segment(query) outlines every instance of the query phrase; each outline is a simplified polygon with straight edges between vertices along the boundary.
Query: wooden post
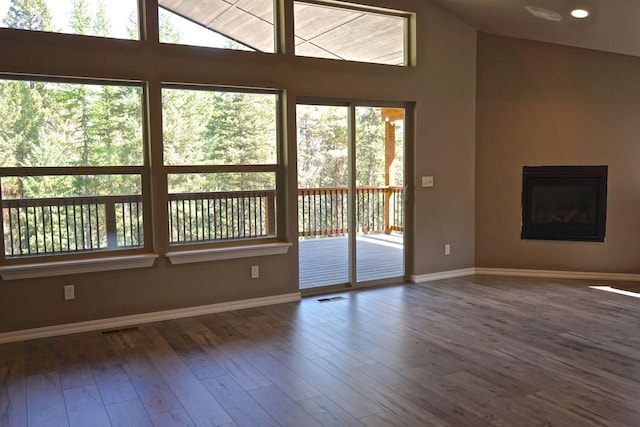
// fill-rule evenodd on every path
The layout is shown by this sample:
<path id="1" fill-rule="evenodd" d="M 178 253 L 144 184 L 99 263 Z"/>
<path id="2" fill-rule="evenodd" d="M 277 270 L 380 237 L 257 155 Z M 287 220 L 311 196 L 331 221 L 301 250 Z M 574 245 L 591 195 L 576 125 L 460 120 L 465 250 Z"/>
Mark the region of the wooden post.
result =
<path id="1" fill-rule="evenodd" d="M 392 108 L 381 108 L 382 119 L 385 124 L 385 159 L 384 184 L 387 188 L 384 197 L 384 225 L 385 233 L 390 235 L 391 231 L 390 205 L 391 199 L 391 192 L 388 187 L 394 183 L 391 167 L 395 159 L 395 120 L 404 120 L 404 109 Z"/>
<path id="2" fill-rule="evenodd" d="M 1 211 L 0 218 L 0 259 L 4 259 L 6 254 L 5 253 L 5 244 L 4 225 L 5 213 L 3 201 L 1 191 L 0 192 L 0 213 Z M 7 209 L 7 218 L 10 213 L 9 209 Z"/>
<path id="3" fill-rule="evenodd" d="M 265 204 L 266 230 L 266 235 L 275 234 L 276 229 L 275 220 L 275 191 L 269 191 L 266 193 Z"/>
<path id="4" fill-rule="evenodd" d="M 385 234 L 391 234 L 390 221 L 390 203 L 391 195 L 388 190 L 391 182 L 391 166 L 395 158 L 395 130 L 388 116 L 385 120 L 385 169 L 384 184 L 386 188 L 384 195 L 384 230 Z"/>
<path id="5" fill-rule="evenodd" d="M 117 249 L 117 230 L 115 210 L 115 201 L 111 198 L 106 198 L 105 203 L 105 218 L 107 238 L 107 247 L 110 249 Z"/>

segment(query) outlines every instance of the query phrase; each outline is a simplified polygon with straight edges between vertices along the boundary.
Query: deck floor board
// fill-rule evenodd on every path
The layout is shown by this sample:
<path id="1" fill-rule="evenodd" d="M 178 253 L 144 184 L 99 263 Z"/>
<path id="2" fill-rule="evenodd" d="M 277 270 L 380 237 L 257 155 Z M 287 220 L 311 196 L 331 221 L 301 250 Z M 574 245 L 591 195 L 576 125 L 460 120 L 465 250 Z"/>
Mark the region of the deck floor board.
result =
<path id="1" fill-rule="evenodd" d="M 348 282 L 348 238 L 344 236 L 323 238 L 303 239 L 299 241 L 300 288 L 303 289 Z M 402 240 L 402 236 L 380 234 L 376 235 L 358 236 L 356 241 L 357 277 L 358 282 L 399 277 L 404 276 L 404 266 Z"/>

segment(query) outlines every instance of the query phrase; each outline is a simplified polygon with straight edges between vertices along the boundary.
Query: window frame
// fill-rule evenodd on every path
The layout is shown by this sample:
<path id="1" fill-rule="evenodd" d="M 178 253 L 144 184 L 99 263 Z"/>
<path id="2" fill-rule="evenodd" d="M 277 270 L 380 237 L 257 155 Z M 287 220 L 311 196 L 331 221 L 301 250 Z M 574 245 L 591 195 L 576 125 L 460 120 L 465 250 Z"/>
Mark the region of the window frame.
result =
<path id="1" fill-rule="evenodd" d="M 168 251 L 165 255 L 169 258 L 172 264 L 177 264 L 233 258 L 279 254 L 286 253 L 291 243 L 286 243 L 285 204 L 285 191 L 286 179 L 284 172 L 285 157 L 284 138 L 285 125 L 284 120 L 285 96 L 285 90 L 268 88 L 244 87 L 201 84 L 191 84 L 168 82 L 162 82 L 161 89 L 197 90 L 211 92 L 224 92 L 275 95 L 276 162 L 272 164 L 221 164 L 199 165 L 167 165 L 164 160 L 164 134 L 162 138 L 162 147 L 163 158 L 162 171 L 163 179 L 167 184 L 166 191 L 167 203 L 166 210 L 168 219 L 169 175 L 182 174 L 252 173 L 273 173 L 275 177 L 275 203 L 276 207 L 275 222 L 276 233 L 268 236 L 213 240 L 203 240 L 198 242 L 178 243 L 171 243 L 170 238 L 171 233 L 169 220 L 163 225 L 167 231 L 166 247 Z M 161 124 L 164 133 L 164 118 Z"/>
<path id="2" fill-rule="evenodd" d="M 282 0 L 272 0 L 272 47 L 272 51 L 262 51 L 252 48 L 245 43 L 223 34 L 219 33 L 224 37 L 248 48 L 247 50 L 221 47 L 214 47 L 205 45 L 181 43 L 173 43 L 160 40 L 160 34 L 158 30 L 158 41 L 162 45 L 175 45 L 192 47 L 210 49 L 217 49 L 227 51 L 234 51 L 249 52 L 255 54 L 264 54 L 271 55 L 283 52 L 281 50 L 282 43 L 280 42 L 283 26 L 281 17 L 283 6 Z M 213 32 L 217 32 L 203 24 L 181 14 L 170 10 L 157 2 L 157 19 L 158 29 L 160 28 L 160 16 L 161 10 L 177 16 L 196 25 Z"/>
<path id="3" fill-rule="evenodd" d="M 341 62 L 353 63 L 370 64 L 380 66 L 411 67 L 416 66 L 415 41 L 415 34 L 416 18 L 415 13 L 393 9 L 364 4 L 358 4 L 335 0 L 292 0 L 293 10 L 292 21 L 294 45 L 294 56 L 300 58 L 309 58 Z M 343 60 L 312 56 L 299 55 L 295 52 L 296 48 L 295 40 L 296 34 L 295 7 L 297 3 L 315 6 L 322 6 L 337 9 L 367 13 L 384 16 L 403 18 L 405 23 L 403 27 L 403 64 L 399 65 L 394 65 L 377 62 L 348 59 Z"/>
<path id="4" fill-rule="evenodd" d="M 14 31 L 25 31 L 37 33 L 51 34 L 55 34 L 69 36 L 88 37 L 100 39 L 117 40 L 135 42 L 147 41 L 146 27 L 145 23 L 146 19 L 145 14 L 145 0 L 130 0 L 136 4 L 132 9 L 137 13 L 137 38 L 123 38 L 110 35 L 106 36 L 102 36 L 93 34 L 83 34 L 71 32 L 54 31 L 46 30 L 36 30 L 24 28 L 20 28 L 8 27 L 3 24 L 0 25 L 0 29 Z"/>
<path id="5" fill-rule="evenodd" d="M 70 166 L 0 167 L 0 178 L 13 177 L 46 176 L 74 176 L 95 175 L 99 176 L 120 175 L 136 175 L 140 177 L 140 184 L 143 225 L 142 223 L 143 245 L 136 247 L 89 249 L 85 250 L 9 256 L 5 255 L 4 226 L 4 219 L 0 220 L 0 274 L 4 275 L 10 271 L 21 271 L 30 266 L 40 270 L 54 265 L 53 272 L 33 275 L 20 273 L 25 277 L 38 277 L 61 274 L 55 272 L 61 269 L 55 266 L 67 267 L 72 263 L 86 266 L 79 270 L 88 268 L 93 271 L 120 269 L 117 264 L 137 266 L 124 268 L 138 268 L 136 261 L 128 262 L 127 258 L 136 257 L 140 259 L 153 252 L 153 240 L 151 193 L 151 183 L 148 105 L 148 83 L 142 81 L 65 77 L 0 73 L 0 80 L 32 82 L 78 84 L 123 87 L 136 87 L 140 89 L 141 131 L 141 143 L 142 164 L 130 166 L 123 165 L 109 166 Z M 4 212 L 2 205 L 2 194 L 0 191 L 0 212 Z M 103 264 L 95 269 L 91 269 L 90 264 Z M 110 263 L 109 259 L 123 260 Z M 155 260 L 155 257 L 147 257 L 146 260 Z M 144 260 L 143 265 L 148 265 Z"/>

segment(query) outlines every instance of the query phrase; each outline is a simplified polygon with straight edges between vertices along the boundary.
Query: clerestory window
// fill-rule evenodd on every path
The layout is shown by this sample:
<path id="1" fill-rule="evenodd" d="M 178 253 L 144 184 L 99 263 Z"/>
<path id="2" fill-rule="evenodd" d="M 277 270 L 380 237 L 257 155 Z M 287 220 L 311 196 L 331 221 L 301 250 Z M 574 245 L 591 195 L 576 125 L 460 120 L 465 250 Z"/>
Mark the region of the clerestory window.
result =
<path id="1" fill-rule="evenodd" d="M 101 37 L 137 40 L 141 39 L 138 13 L 138 0 L 0 0 L 0 27 L 36 31 L 52 32 Z"/>
<path id="2" fill-rule="evenodd" d="M 392 65 L 410 65 L 411 17 L 410 13 L 369 7 L 341 2 L 294 1 L 294 34 L 295 54 L 301 56 Z M 243 0 L 232 2 L 221 0 L 158 0 L 158 38 L 161 43 L 272 53 L 276 52 L 276 34 L 282 30 L 277 28 L 275 0 Z M 140 0 L 0 0 L 0 27 L 18 29 L 137 40 L 142 39 L 139 12 Z"/>
<path id="3" fill-rule="evenodd" d="M 200 0 L 159 0 L 159 39 L 161 43 L 177 44 L 212 47 L 228 49 L 273 53 L 275 49 L 274 0 L 244 0 L 229 2 L 221 0 L 208 1 L 204 2 Z"/>
<path id="4" fill-rule="evenodd" d="M 401 12 L 372 10 L 359 6 L 342 3 L 323 3 L 294 1 L 294 12 L 295 55 L 302 56 L 393 65 L 409 65 L 408 51 L 409 37 L 409 15 Z"/>

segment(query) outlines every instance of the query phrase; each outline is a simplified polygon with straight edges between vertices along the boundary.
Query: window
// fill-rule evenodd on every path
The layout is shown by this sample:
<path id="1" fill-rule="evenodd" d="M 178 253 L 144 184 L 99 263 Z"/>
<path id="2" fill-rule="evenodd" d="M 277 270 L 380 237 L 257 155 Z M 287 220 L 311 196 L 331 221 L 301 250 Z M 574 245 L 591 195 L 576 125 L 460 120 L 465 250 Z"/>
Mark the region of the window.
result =
<path id="1" fill-rule="evenodd" d="M 138 12 L 138 0 L 0 0 L 0 26 L 9 28 L 83 35 L 138 40 L 140 36 Z"/>
<path id="2" fill-rule="evenodd" d="M 240 0 L 236 2 L 214 1 L 204 2 L 197 0 L 159 0 L 159 10 L 160 42 L 165 43 L 201 46 L 272 53 L 275 51 L 274 20 L 274 0 Z"/>
<path id="3" fill-rule="evenodd" d="M 144 246 L 144 228 L 142 206 L 142 178 L 144 169 L 143 138 L 143 87 L 135 85 L 98 84 L 16 80 L 0 80 L 0 149 L 4 155 L 0 159 L 0 201 L 2 209 L 2 257 L 9 259 L 98 251 L 140 248 Z"/>
<path id="4" fill-rule="evenodd" d="M 179 244 L 273 237 L 277 235 L 276 213 L 276 186 L 279 176 L 278 150 L 279 146 L 278 125 L 279 97 L 277 93 L 215 90 L 205 88 L 187 89 L 166 86 L 162 91 L 164 159 L 168 175 L 170 244 Z"/>
<path id="5" fill-rule="evenodd" d="M 312 57 L 395 65 L 407 65 L 408 15 L 398 12 L 375 12 L 350 5 L 339 6 L 300 2 L 294 2 L 294 17 L 295 51 L 296 55 Z"/>

